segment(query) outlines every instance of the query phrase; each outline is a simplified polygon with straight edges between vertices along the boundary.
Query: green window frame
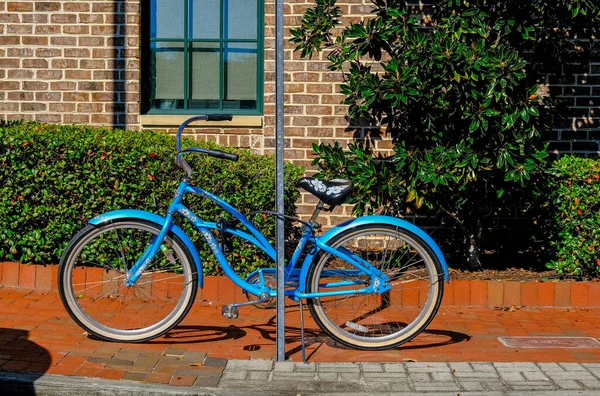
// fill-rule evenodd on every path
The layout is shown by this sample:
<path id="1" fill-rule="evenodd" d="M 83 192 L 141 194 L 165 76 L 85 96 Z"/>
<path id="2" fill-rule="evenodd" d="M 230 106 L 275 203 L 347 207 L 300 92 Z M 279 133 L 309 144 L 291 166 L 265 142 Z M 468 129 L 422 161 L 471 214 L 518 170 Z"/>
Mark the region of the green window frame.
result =
<path id="1" fill-rule="evenodd" d="M 205 114 L 224 113 L 240 115 L 262 115 L 264 94 L 264 0 L 255 0 L 256 11 L 255 20 L 242 20 L 238 18 L 251 18 L 252 13 L 245 13 L 232 7 L 242 4 L 241 10 L 254 7 L 254 2 L 240 3 L 248 0 L 151 0 L 147 16 L 149 30 L 145 29 L 148 36 L 145 78 L 148 84 L 143 93 L 146 98 L 147 114 Z M 256 22 L 256 36 L 248 38 L 240 36 L 240 32 L 252 31 Z M 215 20 L 215 10 L 218 3 L 218 29 Z M 202 5 L 206 6 L 206 14 L 213 13 L 213 15 L 203 15 Z M 182 22 L 182 32 L 179 26 L 178 21 Z M 198 23 L 195 18 L 205 23 Z M 162 36 L 163 32 L 170 33 Z"/>

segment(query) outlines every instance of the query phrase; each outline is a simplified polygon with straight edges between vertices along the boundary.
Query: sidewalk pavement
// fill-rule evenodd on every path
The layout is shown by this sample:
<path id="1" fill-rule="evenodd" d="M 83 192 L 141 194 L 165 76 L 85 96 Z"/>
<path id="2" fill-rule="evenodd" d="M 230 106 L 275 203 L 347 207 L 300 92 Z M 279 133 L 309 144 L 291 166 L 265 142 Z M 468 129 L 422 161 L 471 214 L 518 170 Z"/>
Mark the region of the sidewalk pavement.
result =
<path id="1" fill-rule="evenodd" d="M 420 393 L 463 395 L 480 394 L 549 394 L 600 394 L 600 349 L 529 349 L 507 348 L 498 341 L 498 336 L 575 336 L 600 337 L 600 309 L 532 309 L 522 308 L 511 311 L 481 308 L 443 307 L 427 330 L 415 340 L 394 350 L 377 352 L 356 351 L 336 344 L 320 332 L 312 320 L 306 323 L 308 365 L 300 362 L 300 338 L 298 320 L 298 306 L 291 305 L 286 312 L 286 350 L 291 361 L 275 363 L 269 360 L 275 355 L 275 311 L 255 308 L 240 309 L 240 319 L 229 321 L 221 317 L 219 302 L 198 301 L 182 324 L 165 336 L 144 344 L 107 343 L 89 338 L 67 315 L 56 292 L 8 288 L 0 288 L 0 389 L 18 389 L 23 393 L 52 394 L 82 394 L 130 394 L 143 392 L 145 396 L 155 394 L 246 394 L 257 391 L 262 394 L 399 393 L 411 394 Z"/>

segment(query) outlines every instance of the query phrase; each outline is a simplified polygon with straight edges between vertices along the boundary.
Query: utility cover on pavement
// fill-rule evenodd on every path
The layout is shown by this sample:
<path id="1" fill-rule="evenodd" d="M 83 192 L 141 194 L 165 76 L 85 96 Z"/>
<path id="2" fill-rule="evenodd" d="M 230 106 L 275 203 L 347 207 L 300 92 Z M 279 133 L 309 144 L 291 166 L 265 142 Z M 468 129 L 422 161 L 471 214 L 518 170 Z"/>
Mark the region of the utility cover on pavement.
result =
<path id="1" fill-rule="evenodd" d="M 516 348 L 600 348 L 600 342 L 594 338 L 586 337 L 498 337 L 498 340 L 507 347 Z"/>

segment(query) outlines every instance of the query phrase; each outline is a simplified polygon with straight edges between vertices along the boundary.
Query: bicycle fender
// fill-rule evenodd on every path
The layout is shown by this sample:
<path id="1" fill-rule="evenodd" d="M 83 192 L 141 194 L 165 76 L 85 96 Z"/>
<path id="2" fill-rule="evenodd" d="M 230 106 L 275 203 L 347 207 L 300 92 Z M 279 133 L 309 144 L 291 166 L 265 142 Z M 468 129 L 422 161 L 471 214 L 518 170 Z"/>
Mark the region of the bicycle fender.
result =
<path id="1" fill-rule="evenodd" d="M 139 210 L 127 209 L 122 210 L 116 210 L 102 214 L 90 220 L 89 223 L 96 226 L 101 225 L 107 222 L 115 220 L 130 218 L 145 220 L 154 223 L 162 228 L 165 222 L 165 218 L 153 213 Z M 198 283 L 200 288 L 203 288 L 203 269 L 202 262 L 196 249 L 193 243 L 185 233 L 185 232 L 176 225 L 172 223 L 170 230 L 178 237 L 182 240 L 190 252 L 197 268 L 198 276 Z"/>
<path id="2" fill-rule="evenodd" d="M 440 263 L 444 272 L 445 283 L 449 283 L 449 275 L 447 263 L 440 248 L 428 234 L 420 228 L 413 224 L 399 218 L 388 216 L 375 215 L 373 216 L 365 216 L 349 220 L 334 227 L 320 237 L 320 241 L 326 244 L 339 234 L 360 226 L 372 224 L 380 224 L 391 225 L 411 232 L 416 235 L 428 245 L 436 256 Z M 315 256 L 311 254 L 306 257 L 300 275 L 300 288 L 304 290 L 309 266 Z"/>

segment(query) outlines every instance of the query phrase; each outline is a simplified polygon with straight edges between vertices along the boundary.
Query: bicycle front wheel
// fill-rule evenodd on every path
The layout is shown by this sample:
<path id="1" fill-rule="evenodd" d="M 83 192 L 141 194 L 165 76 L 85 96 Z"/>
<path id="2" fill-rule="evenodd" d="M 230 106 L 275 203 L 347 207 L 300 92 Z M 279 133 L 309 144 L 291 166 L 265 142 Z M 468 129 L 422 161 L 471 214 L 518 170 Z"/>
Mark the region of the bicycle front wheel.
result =
<path id="1" fill-rule="evenodd" d="M 407 342 L 423 331 L 437 313 L 443 295 L 443 274 L 440 263 L 427 244 L 414 234 L 406 230 L 386 225 L 365 225 L 345 232 L 334 238 L 328 245 L 347 254 L 352 254 L 369 263 L 387 276 L 391 289 L 381 294 L 352 294 L 308 299 L 307 303 L 311 314 L 322 330 L 339 343 L 358 349 L 369 350 L 380 350 L 392 348 Z M 308 270 L 307 289 L 310 293 L 346 290 L 357 290 L 368 287 L 372 282 L 370 276 L 348 263 L 330 254 L 323 252 Z"/>
<path id="2" fill-rule="evenodd" d="M 119 342 L 144 342 L 166 333 L 183 319 L 193 304 L 197 290 L 198 276 L 192 257 L 184 243 L 175 234 L 169 233 L 149 266 L 132 286 L 126 286 L 124 281 L 127 273 L 160 232 L 160 227 L 153 223 L 135 219 L 122 219 L 98 226 L 88 225 L 71 240 L 60 260 L 58 279 L 59 292 L 64 306 L 74 321 L 91 334 L 105 340 Z"/>

